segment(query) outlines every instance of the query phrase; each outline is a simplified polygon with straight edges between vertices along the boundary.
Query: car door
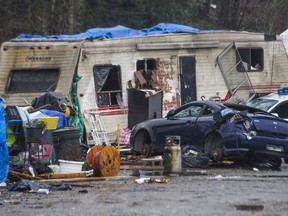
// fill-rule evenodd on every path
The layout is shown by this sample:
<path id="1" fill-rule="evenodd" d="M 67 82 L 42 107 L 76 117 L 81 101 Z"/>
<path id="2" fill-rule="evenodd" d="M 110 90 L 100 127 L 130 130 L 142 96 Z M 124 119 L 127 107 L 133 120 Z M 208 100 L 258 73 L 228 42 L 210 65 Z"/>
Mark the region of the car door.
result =
<path id="1" fill-rule="evenodd" d="M 168 136 L 180 136 L 180 141 L 181 145 L 188 145 L 192 144 L 195 136 L 194 129 L 195 123 L 201 114 L 204 105 L 202 104 L 190 104 L 188 105 L 182 107 L 182 108 L 175 111 L 174 115 L 168 117 L 164 124 L 159 125 L 154 127 L 153 130 L 153 136 L 155 140 L 153 141 L 155 142 L 157 147 L 162 148 L 164 147 L 165 143 L 165 137 Z"/>
<path id="2" fill-rule="evenodd" d="M 213 119 L 213 115 L 216 111 L 216 109 L 207 105 L 205 105 L 202 109 L 202 111 L 199 118 L 197 118 L 194 124 L 193 129 L 193 140 L 190 141 L 191 144 L 196 147 L 200 150 L 204 150 L 204 143 L 206 134 L 212 130 L 214 121 Z"/>
<path id="3" fill-rule="evenodd" d="M 276 113 L 280 118 L 284 118 L 282 119 L 288 120 L 288 101 L 283 101 L 271 110 L 270 113 L 273 113 L 271 114 Z"/>

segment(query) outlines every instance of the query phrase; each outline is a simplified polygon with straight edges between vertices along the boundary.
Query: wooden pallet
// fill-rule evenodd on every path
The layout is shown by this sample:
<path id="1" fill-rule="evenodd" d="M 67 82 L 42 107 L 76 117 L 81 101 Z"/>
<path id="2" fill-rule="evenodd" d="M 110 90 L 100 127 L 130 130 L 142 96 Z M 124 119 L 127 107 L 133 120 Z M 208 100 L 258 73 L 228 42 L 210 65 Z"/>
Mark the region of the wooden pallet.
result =
<path id="1" fill-rule="evenodd" d="M 143 165 L 143 169 L 146 170 L 163 170 L 164 168 L 163 163 L 163 159 L 161 158 L 144 158 L 142 159 L 141 160 L 141 161 Z"/>

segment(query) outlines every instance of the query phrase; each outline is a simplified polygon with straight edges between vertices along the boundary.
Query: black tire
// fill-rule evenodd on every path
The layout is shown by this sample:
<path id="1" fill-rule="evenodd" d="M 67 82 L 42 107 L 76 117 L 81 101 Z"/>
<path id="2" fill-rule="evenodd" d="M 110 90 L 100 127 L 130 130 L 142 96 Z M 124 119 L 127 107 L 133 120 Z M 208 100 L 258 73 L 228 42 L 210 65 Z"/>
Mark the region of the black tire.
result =
<path id="1" fill-rule="evenodd" d="M 81 151 L 82 155 L 81 161 L 85 161 L 86 160 L 86 156 L 89 149 L 90 148 L 87 144 L 81 143 L 80 146 Z"/>
<path id="2" fill-rule="evenodd" d="M 134 150 L 136 154 L 140 154 L 144 156 L 144 157 L 148 157 L 149 156 L 151 152 L 150 147 L 151 149 L 151 139 L 149 135 L 146 131 L 139 131 L 136 135 L 134 141 L 134 146 L 133 150 Z"/>
<path id="3" fill-rule="evenodd" d="M 269 161 L 272 166 L 273 169 L 280 169 L 282 163 L 282 159 L 280 158 L 272 158 L 274 159 L 270 159 Z"/>
<path id="4" fill-rule="evenodd" d="M 204 148 L 204 153 L 206 153 L 211 160 L 215 163 L 222 161 L 224 154 L 224 146 L 223 141 L 219 135 L 215 134 L 211 134 L 206 138 Z"/>

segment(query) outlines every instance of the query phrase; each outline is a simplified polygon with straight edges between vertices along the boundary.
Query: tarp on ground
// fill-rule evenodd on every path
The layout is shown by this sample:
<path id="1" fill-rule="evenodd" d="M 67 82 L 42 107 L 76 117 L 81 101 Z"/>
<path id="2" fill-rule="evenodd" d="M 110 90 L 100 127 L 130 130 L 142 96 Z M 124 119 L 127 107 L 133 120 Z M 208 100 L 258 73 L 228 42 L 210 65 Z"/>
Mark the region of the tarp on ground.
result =
<path id="1" fill-rule="evenodd" d="M 4 113 L 4 105 L 3 100 L 0 96 L 0 183 L 4 182 L 7 178 L 9 169 L 9 164 L 10 158 L 9 156 L 8 147 L 6 143 L 6 125 Z"/>
<path id="2" fill-rule="evenodd" d="M 15 39 L 59 39 L 63 40 L 67 39 L 88 39 L 111 38 L 126 38 L 143 36 L 147 36 L 160 34 L 183 33 L 189 33 L 210 32 L 216 30 L 202 30 L 189 26 L 177 24 L 167 23 L 160 23 L 152 27 L 138 30 L 130 28 L 120 25 L 114 27 L 98 28 L 92 28 L 82 33 L 77 34 L 65 35 L 64 34 L 58 35 L 48 35 L 44 36 L 40 35 L 25 34 L 21 34 Z"/>

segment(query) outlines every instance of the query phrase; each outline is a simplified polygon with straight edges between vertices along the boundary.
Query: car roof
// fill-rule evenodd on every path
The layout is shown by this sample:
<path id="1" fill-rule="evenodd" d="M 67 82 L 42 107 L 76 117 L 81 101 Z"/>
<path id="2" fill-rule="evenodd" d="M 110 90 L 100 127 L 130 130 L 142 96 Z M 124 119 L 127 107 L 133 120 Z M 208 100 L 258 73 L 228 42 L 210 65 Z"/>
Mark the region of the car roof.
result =
<path id="1" fill-rule="evenodd" d="M 279 101 L 279 102 L 288 100 L 288 94 L 283 95 L 279 95 L 278 92 L 275 92 L 271 93 L 265 96 L 261 97 L 258 98 L 261 99 L 270 99 Z"/>
<path id="2" fill-rule="evenodd" d="M 218 109 L 224 108 L 223 104 L 218 102 L 207 100 L 198 100 L 196 101 L 189 102 L 186 104 L 182 105 L 182 107 L 185 106 L 189 106 L 191 104 L 204 104 L 215 108 Z"/>
<path id="3" fill-rule="evenodd" d="M 269 115 L 273 115 L 269 113 L 260 109 L 244 105 L 245 104 L 239 104 L 228 102 L 219 102 L 207 100 L 197 100 L 199 101 L 195 101 L 189 102 L 185 104 L 178 108 L 179 109 L 183 108 L 184 107 L 188 106 L 192 104 L 202 104 L 207 105 L 211 107 L 212 107 L 217 110 L 221 110 L 227 108 L 228 108 L 239 111 L 248 111 L 248 113 L 257 113 L 255 112 L 262 113 L 266 113 Z"/>

